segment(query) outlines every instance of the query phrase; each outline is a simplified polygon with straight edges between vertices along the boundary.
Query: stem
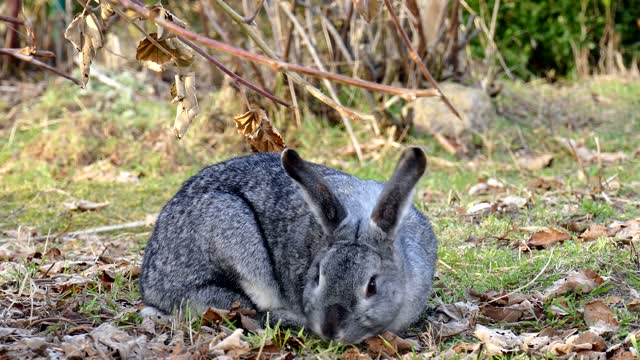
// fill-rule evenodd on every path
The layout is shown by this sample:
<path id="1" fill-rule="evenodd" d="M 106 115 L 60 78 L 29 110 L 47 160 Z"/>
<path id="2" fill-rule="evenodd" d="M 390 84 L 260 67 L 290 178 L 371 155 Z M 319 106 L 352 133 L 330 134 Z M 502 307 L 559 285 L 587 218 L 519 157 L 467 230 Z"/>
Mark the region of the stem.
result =
<path id="1" fill-rule="evenodd" d="M 461 120 L 461 116 L 450 101 L 448 99 L 441 91 L 438 84 L 433 78 L 428 70 L 418 56 L 416 51 L 412 46 L 408 36 L 400 24 L 399 20 L 394 11 L 390 0 L 384 0 L 386 6 L 390 14 L 393 23 L 410 53 L 412 59 L 418 66 L 422 73 L 429 82 L 437 91 L 440 97 L 454 114 Z"/>
<path id="2" fill-rule="evenodd" d="M 354 78 L 338 74 L 330 73 L 299 65 L 285 62 L 260 55 L 205 37 L 160 18 L 153 19 L 158 25 L 162 26 L 180 36 L 202 44 L 212 49 L 240 58 L 265 65 L 271 66 L 275 71 L 287 71 L 304 74 L 318 78 L 327 79 L 335 82 L 380 92 L 398 95 L 408 100 L 412 100 L 418 97 L 429 97 L 440 96 L 439 90 L 429 89 L 416 90 L 404 88 L 398 88 Z M 118 2 L 125 7 L 134 11 L 145 18 L 151 18 L 151 12 L 147 9 L 141 6 L 136 5 L 132 0 L 112 0 Z"/>
<path id="3" fill-rule="evenodd" d="M 184 43 L 202 56 L 207 60 L 212 63 L 222 71 L 232 78 L 236 81 L 242 84 L 260 94 L 271 99 L 271 100 L 287 107 L 290 107 L 291 105 L 285 101 L 280 99 L 279 98 L 260 88 L 236 74 L 231 70 L 207 53 L 201 48 L 197 46 L 197 45 L 186 39 L 178 36 L 178 39 Z"/>
<path id="4" fill-rule="evenodd" d="M 69 80 L 80 86 L 81 84 L 80 80 L 62 72 L 57 69 L 30 56 L 24 55 L 18 51 L 22 49 L 14 49 L 0 48 L 0 54 L 9 55 L 15 57 L 15 58 L 32 64 L 39 67 L 43 68 Z"/>

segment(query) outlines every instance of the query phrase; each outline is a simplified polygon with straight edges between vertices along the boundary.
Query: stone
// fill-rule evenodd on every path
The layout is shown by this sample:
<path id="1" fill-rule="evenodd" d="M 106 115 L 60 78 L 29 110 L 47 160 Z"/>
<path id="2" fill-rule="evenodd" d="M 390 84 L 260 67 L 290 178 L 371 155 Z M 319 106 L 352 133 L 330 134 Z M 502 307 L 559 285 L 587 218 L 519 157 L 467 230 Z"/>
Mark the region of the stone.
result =
<path id="1" fill-rule="evenodd" d="M 437 97 L 423 98 L 416 99 L 413 104 L 414 126 L 415 131 L 421 133 L 437 133 L 457 138 L 461 138 L 471 130 L 481 131 L 487 128 L 496 115 L 494 107 L 490 97 L 480 88 L 474 88 L 455 83 L 443 83 L 439 85 L 442 91 L 460 113 L 462 120 L 458 119 L 441 99 Z"/>

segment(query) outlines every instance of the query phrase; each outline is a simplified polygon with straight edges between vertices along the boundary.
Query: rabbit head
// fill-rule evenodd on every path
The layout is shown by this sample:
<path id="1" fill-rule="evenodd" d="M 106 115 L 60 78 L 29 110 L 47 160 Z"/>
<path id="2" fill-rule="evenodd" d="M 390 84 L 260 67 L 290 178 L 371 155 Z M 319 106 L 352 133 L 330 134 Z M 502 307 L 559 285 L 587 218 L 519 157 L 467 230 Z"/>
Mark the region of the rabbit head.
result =
<path id="1" fill-rule="evenodd" d="M 403 217 L 411 205 L 414 187 L 426 169 L 426 156 L 420 148 L 412 147 L 404 151 L 389 182 L 384 186 L 373 209 L 364 214 L 358 214 L 345 207 L 339 200 L 323 178 L 293 150 L 284 150 L 281 160 L 284 170 L 300 187 L 307 203 L 324 232 L 322 250 L 316 254 L 307 274 L 303 295 L 303 306 L 308 326 L 317 334 L 326 339 L 334 339 L 344 343 L 355 343 L 389 329 L 405 302 L 405 288 L 404 263 L 395 243 L 397 231 Z"/>

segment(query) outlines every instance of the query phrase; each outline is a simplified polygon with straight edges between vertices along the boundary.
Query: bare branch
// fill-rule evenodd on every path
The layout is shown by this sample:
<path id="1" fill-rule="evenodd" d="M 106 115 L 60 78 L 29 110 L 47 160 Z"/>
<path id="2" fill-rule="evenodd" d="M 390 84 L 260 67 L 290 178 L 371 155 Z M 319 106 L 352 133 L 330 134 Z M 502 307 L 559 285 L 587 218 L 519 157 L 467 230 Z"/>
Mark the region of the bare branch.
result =
<path id="1" fill-rule="evenodd" d="M 410 56 L 417 65 L 425 77 L 437 91 L 440 97 L 454 114 L 460 119 L 462 118 L 453 105 L 442 92 L 439 87 L 439 86 L 419 57 L 416 51 L 411 44 L 411 42 L 401 25 L 398 18 L 395 13 L 390 0 L 384 0 L 393 22 L 397 30 L 410 53 Z"/>
<path id="2" fill-rule="evenodd" d="M 9 55 L 14 57 L 19 60 L 24 61 L 39 67 L 43 68 L 69 80 L 80 86 L 81 84 L 80 80 L 62 72 L 55 68 L 45 63 L 33 58 L 33 56 L 24 55 L 24 54 L 20 52 L 23 49 L 4 48 L 0 48 L 0 54 Z"/>

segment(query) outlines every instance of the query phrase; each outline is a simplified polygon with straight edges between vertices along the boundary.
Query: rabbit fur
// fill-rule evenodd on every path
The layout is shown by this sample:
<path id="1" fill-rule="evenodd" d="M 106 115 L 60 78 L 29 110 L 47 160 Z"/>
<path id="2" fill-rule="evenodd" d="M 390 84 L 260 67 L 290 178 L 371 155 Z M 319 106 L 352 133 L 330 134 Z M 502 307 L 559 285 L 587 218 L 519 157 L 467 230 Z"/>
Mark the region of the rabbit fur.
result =
<path id="1" fill-rule="evenodd" d="M 265 153 L 236 158 L 207 167 L 188 180 L 161 211 L 145 251 L 140 282 L 144 302 L 147 307 L 169 313 L 188 304 L 201 312 L 210 307 L 228 309 L 238 300 L 243 307 L 254 308 L 274 321 L 282 321 L 284 326 L 304 327 L 325 338 L 347 343 L 355 343 L 384 331 L 400 331 L 417 320 L 424 308 L 431 290 L 437 254 L 437 240 L 428 221 L 412 204 L 414 187 L 426 169 L 426 156 L 419 147 L 411 147 L 404 151 L 388 184 L 360 179 L 330 168 L 304 161 L 294 150 L 286 149 L 281 155 Z"/>

